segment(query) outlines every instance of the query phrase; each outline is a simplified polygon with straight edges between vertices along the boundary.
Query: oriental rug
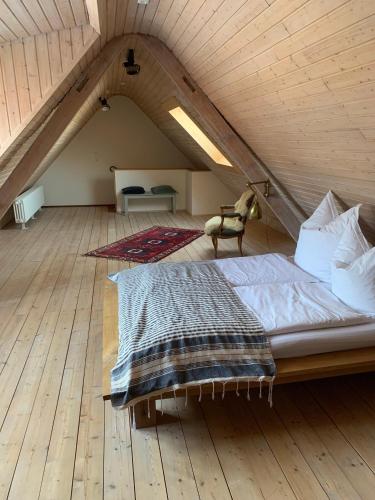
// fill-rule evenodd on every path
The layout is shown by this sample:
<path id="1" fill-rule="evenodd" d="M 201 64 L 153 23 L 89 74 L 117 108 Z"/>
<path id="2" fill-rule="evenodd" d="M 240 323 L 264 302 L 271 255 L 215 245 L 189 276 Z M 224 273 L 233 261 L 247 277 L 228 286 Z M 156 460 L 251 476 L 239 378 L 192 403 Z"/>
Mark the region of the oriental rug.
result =
<path id="1" fill-rule="evenodd" d="M 160 260 L 181 248 L 204 234 L 203 230 L 177 228 L 169 227 L 155 226 L 142 231 L 87 253 L 84 255 L 141 263 L 152 263 Z"/>

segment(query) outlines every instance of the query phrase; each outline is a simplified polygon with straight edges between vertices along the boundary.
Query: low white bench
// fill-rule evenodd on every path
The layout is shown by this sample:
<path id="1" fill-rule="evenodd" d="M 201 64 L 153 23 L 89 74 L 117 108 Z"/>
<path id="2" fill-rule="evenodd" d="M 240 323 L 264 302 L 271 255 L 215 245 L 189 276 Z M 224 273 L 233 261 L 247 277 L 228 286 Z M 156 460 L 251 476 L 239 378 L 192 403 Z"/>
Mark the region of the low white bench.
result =
<path id="1" fill-rule="evenodd" d="M 174 215 L 176 212 L 176 193 L 159 194 L 155 194 L 151 192 L 147 192 L 140 194 L 123 194 L 123 214 L 128 216 L 129 210 L 128 211 L 129 203 L 129 199 L 166 199 L 166 198 L 171 200 L 171 210 Z"/>

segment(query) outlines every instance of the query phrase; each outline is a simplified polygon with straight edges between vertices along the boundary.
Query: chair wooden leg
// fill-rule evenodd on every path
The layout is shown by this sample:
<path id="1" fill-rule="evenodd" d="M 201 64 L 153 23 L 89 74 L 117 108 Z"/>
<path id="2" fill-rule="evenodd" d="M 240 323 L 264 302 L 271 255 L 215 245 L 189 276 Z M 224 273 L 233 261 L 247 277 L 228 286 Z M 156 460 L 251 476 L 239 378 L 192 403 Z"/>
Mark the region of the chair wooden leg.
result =
<path id="1" fill-rule="evenodd" d="M 238 246 L 241 256 L 243 256 L 242 244 L 243 234 L 239 234 L 241 235 L 238 235 Z"/>
<path id="2" fill-rule="evenodd" d="M 214 247 L 215 257 L 217 260 L 218 241 L 218 240 L 216 236 L 212 236 L 212 242 Z"/>

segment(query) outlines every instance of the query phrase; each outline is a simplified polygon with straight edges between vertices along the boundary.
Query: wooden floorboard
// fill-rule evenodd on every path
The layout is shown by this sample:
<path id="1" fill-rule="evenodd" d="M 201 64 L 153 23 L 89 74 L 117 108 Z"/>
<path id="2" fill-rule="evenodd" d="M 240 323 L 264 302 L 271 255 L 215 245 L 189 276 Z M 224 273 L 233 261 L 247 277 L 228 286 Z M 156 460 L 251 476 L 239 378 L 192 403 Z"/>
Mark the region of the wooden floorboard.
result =
<path id="1" fill-rule="evenodd" d="M 51 500 L 85 499 L 126 500 L 190 499 L 211 500 L 282 499 L 372 499 L 375 486 L 375 377 L 371 374 L 276 387 L 274 391 L 274 408 L 270 410 L 265 399 L 259 400 L 257 391 L 251 390 L 251 400 L 233 395 L 212 400 L 210 394 L 201 400 L 180 398 L 163 401 L 164 416 L 159 416 L 156 428 L 134 431 L 130 428 L 128 411 L 114 411 L 109 402 L 102 401 L 102 327 L 103 287 L 107 274 L 135 264 L 84 257 L 86 251 L 154 225 L 201 228 L 206 217 L 192 217 L 185 213 L 132 213 L 126 218 L 104 207 L 45 208 L 25 232 L 11 225 L 0 232 L 0 499 Z M 273 251 L 291 254 L 295 245 L 284 235 L 255 222 L 250 225 L 243 247 L 248 255 Z M 201 260 L 213 258 L 212 240 L 204 236 L 167 257 L 166 261 Z M 225 240 L 219 244 L 219 257 L 237 256 L 236 242 Z"/>

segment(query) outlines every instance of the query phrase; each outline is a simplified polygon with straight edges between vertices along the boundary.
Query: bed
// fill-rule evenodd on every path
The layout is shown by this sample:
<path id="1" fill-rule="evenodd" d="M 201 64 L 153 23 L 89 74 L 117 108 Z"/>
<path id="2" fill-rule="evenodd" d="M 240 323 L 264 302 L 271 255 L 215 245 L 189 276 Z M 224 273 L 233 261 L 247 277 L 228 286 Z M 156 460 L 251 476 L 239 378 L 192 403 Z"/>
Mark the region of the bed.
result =
<path id="1" fill-rule="evenodd" d="M 218 260 L 213 262 L 245 306 L 251 310 L 255 310 L 265 329 L 277 370 L 276 384 L 355 373 L 371 371 L 375 369 L 375 318 L 366 318 L 352 314 L 345 316 L 346 310 L 339 310 L 341 305 L 334 302 L 329 307 L 325 307 L 329 300 L 334 300 L 326 286 L 300 269 L 291 260 L 280 254 L 268 254 L 259 256 Z M 107 281 L 104 296 L 103 367 L 103 396 L 105 400 L 111 398 L 111 371 L 116 363 L 118 351 L 118 296 L 116 284 Z M 154 425 L 156 421 L 156 411 L 155 402 L 161 395 L 155 395 L 134 405 L 131 413 L 134 427 L 139 428 Z M 222 392 L 221 385 L 213 389 L 209 387 L 189 387 L 189 395 L 214 391 Z M 246 389 L 247 383 L 226 383 L 226 391 Z M 323 314 L 317 299 L 319 308 L 315 311 L 311 304 L 316 297 L 322 297 L 323 309 L 329 309 L 329 314 Z M 183 389 L 163 393 L 162 398 L 186 395 Z M 301 297 L 301 293 L 305 300 L 296 305 L 295 297 Z M 282 307 L 289 302 L 293 306 L 289 308 Z M 308 315 L 304 314 L 304 308 L 309 310 Z M 272 296 L 272 304 L 268 299 Z"/>

